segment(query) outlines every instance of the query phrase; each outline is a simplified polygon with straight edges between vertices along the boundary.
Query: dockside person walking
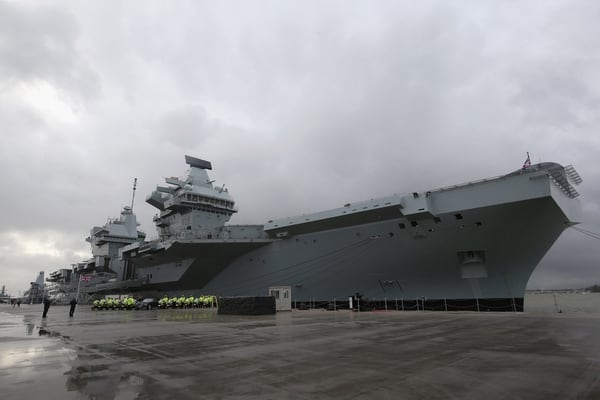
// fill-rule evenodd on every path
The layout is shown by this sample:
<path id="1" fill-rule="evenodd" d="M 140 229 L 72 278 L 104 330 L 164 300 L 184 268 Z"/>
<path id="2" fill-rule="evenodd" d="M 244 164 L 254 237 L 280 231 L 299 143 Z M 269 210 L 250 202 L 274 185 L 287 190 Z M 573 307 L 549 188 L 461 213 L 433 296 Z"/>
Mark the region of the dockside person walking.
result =
<path id="1" fill-rule="evenodd" d="M 73 297 L 70 302 L 70 309 L 69 316 L 72 317 L 73 317 L 74 312 L 77 304 L 77 301 L 75 297 Z"/>
<path id="2" fill-rule="evenodd" d="M 42 318 L 46 318 L 47 317 L 47 313 L 50 307 L 51 303 L 51 302 L 50 298 L 46 295 L 43 300 L 44 309 L 43 310 L 43 314 Z"/>

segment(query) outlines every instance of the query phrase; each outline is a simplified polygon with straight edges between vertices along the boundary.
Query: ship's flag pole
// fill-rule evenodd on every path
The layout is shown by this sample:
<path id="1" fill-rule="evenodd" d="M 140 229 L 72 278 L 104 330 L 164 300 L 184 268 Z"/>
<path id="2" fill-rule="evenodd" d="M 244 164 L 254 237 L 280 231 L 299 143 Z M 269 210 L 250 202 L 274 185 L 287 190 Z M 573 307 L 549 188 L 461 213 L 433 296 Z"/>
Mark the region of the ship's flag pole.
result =
<path id="1" fill-rule="evenodd" d="M 89 276 L 80 275 L 79 277 L 77 291 L 76 297 L 76 301 L 79 302 L 80 286 L 81 282 L 84 281 L 88 282 L 91 280 Z"/>
<path id="2" fill-rule="evenodd" d="M 79 297 L 80 289 L 81 277 L 83 276 L 79 275 L 78 286 L 77 285 L 76 301 L 79 302 Z"/>
<path id="3" fill-rule="evenodd" d="M 527 152 L 527 157 L 522 167 L 523 170 L 530 166 L 531 166 L 531 162 L 529 152 Z"/>

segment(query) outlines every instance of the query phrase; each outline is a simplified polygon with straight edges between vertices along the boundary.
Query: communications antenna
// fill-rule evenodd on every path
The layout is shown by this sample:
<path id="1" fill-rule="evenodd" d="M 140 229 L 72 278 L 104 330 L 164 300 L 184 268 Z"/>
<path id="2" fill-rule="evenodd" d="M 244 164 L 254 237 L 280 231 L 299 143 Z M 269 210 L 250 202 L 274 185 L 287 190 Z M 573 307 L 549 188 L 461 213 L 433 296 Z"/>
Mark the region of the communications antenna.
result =
<path id="1" fill-rule="evenodd" d="M 133 208 L 134 204 L 135 194 L 137 182 L 137 178 L 134 178 L 133 187 L 132 199 L 131 206 L 131 210 L 133 213 Z"/>

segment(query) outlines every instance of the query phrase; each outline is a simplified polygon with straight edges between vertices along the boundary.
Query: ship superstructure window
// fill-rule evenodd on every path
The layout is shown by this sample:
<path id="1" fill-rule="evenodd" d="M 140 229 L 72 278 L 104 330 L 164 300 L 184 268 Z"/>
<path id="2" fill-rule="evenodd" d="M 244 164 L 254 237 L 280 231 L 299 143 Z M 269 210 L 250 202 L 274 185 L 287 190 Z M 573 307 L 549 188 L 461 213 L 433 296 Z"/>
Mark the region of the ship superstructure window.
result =
<path id="1" fill-rule="evenodd" d="M 419 225 L 417 221 L 412 221 L 410 222 L 412 227 L 418 227 Z"/>
<path id="2" fill-rule="evenodd" d="M 479 227 L 483 226 L 482 225 L 482 222 L 478 221 L 474 223 L 476 224 L 475 225 Z"/>
<path id="3" fill-rule="evenodd" d="M 454 215 L 457 220 L 462 220 L 463 218 L 462 214 L 458 213 Z"/>
<path id="4" fill-rule="evenodd" d="M 433 217 L 433 221 L 436 223 L 440 223 L 441 222 L 441 218 L 437 217 Z"/>
<path id="5" fill-rule="evenodd" d="M 399 223 L 398 225 L 400 229 L 405 229 L 406 227 L 407 226 L 403 223 Z"/>

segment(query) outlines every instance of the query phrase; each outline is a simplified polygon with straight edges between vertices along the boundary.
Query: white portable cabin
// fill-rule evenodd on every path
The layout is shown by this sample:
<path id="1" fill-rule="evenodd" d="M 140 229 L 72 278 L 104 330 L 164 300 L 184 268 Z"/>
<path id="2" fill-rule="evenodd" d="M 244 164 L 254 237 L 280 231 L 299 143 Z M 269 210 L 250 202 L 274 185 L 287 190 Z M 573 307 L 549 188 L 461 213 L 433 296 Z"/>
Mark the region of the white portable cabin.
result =
<path id="1" fill-rule="evenodd" d="M 276 307 L 276 311 L 291 311 L 291 286 L 274 286 L 269 288 L 269 295 L 275 298 Z"/>

